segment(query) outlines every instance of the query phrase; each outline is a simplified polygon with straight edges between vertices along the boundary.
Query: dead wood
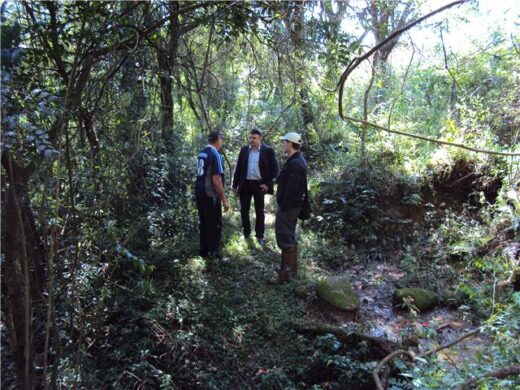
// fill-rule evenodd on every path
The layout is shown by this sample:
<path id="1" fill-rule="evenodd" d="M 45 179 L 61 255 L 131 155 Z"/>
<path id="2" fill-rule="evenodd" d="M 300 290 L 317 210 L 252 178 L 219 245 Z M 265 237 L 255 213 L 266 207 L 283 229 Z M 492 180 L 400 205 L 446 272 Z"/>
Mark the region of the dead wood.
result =
<path id="1" fill-rule="evenodd" d="M 508 366 L 498 369 L 490 371 L 479 377 L 473 378 L 465 382 L 459 389 L 464 390 L 473 388 L 481 380 L 486 378 L 490 378 L 503 379 L 515 375 L 520 375 L 520 365 L 514 365 L 512 366 Z"/>

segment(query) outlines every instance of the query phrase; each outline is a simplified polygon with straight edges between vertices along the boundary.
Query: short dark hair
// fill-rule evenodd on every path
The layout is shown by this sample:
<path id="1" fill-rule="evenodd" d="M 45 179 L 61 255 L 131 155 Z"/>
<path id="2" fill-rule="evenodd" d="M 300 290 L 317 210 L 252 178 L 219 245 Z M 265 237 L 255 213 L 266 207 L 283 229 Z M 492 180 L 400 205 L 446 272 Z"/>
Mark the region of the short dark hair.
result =
<path id="1" fill-rule="evenodd" d="M 212 143 L 216 142 L 219 138 L 223 138 L 223 134 L 221 132 L 217 131 L 213 131 L 208 134 L 208 139 L 207 137 L 208 142 Z"/>
<path id="2" fill-rule="evenodd" d="M 261 138 L 262 136 L 262 132 L 257 128 L 252 128 L 249 133 L 250 134 L 255 134 L 260 136 Z"/>
<path id="3" fill-rule="evenodd" d="M 292 145 L 295 150 L 300 150 L 301 146 L 302 145 L 297 143 L 291 142 Z"/>

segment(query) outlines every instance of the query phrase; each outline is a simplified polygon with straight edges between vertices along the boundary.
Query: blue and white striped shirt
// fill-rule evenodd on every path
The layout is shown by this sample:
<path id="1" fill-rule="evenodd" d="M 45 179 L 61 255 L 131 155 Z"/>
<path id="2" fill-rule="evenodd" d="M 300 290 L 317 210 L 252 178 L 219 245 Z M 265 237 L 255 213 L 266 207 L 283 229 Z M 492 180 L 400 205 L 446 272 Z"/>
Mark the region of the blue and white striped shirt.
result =
<path id="1" fill-rule="evenodd" d="M 204 149 L 199 152 L 197 159 L 197 170 L 196 191 L 204 191 L 207 196 L 214 197 L 218 196 L 215 190 L 212 179 L 213 175 L 218 174 L 222 176 L 224 182 L 224 167 L 223 158 L 214 146 L 208 144 Z"/>

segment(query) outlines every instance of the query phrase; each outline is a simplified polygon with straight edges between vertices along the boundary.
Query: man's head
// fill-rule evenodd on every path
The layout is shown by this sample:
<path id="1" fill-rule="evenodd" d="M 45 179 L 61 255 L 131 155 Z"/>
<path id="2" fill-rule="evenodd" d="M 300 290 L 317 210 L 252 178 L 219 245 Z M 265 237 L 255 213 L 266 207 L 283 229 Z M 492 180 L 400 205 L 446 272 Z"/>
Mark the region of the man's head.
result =
<path id="1" fill-rule="evenodd" d="M 301 147 L 301 136 L 297 133 L 293 132 L 289 132 L 282 137 L 280 137 L 280 139 L 283 143 L 283 150 L 286 155 L 290 156 L 300 149 Z"/>
<path id="2" fill-rule="evenodd" d="M 262 138 L 262 133 L 259 129 L 255 128 L 254 128 L 250 130 L 249 135 L 249 142 L 252 149 L 257 149 L 261 144 L 263 137 Z"/>
<path id="3" fill-rule="evenodd" d="M 222 148 L 223 142 L 223 134 L 217 131 L 214 131 L 208 134 L 208 143 L 215 147 L 219 152 Z"/>

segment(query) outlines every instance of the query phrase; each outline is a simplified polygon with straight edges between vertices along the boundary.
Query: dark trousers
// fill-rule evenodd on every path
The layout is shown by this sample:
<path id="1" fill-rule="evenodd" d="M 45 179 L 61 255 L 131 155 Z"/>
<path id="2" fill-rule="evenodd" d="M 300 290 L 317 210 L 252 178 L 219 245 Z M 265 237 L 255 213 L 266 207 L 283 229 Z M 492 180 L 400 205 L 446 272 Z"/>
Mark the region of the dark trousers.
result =
<path id="1" fill-rule="evenodd" d="M 199 218 L 199 237 L 200 241 L 199 254 L 204 257 L 220 254 L 222 237 L 222 211 L 221 202 L 218 197 L 209 197 L 203 192 L 196 191 L 196 200 Z"/>
<path id="2" fill-rule="evenodd" d="M 254 198 L 254 202 L 256 218 L 255 227 L 255 234 L 257 238 L 264 238 L 265 226 L 264 201 L 264 194 L 260 188 L 261 181 L 254 181 L 246 180 L 246 181 L 240 193 L 241 217 L 242 224 L 244 235 L 248 237 L 251 233 L 251 225 L 249 211 L 250 213 L 251 199 Z"/>
<path id="3" fill-rule="evenodd" d="M 277 244 L 280 249 L 287 249 L 293 247 L 297 245 L 296 230 L 299 213 L 300 215 L 301 207 L 283 211 L 278 207 L 276 212 L 275 227 L 275 233 Z"/>

